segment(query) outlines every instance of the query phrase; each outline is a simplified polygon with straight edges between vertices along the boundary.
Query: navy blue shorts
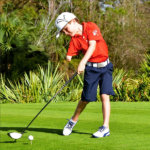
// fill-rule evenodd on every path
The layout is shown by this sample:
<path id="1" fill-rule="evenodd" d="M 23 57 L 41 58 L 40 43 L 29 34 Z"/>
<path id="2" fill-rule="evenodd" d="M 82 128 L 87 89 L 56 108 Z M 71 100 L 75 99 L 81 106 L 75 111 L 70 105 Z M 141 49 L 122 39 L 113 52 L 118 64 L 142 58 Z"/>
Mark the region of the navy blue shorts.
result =
<path id="1" fill-rule="evenodd" d="M 98 68 L 92 66 L 88 66 L 86 65 L 84 76 L 84 85 L 81 99 L 82 101 L 86 101 L 90 102 L 98 100 L 97 99 L 97 92 L 98 84 L 100 87 L 100 94 L 115 95 L 114 90 L 113 92 L 112 81 L 112 76 L 113 68 L 113 64 L 110 62 L 106 67 Z"/>

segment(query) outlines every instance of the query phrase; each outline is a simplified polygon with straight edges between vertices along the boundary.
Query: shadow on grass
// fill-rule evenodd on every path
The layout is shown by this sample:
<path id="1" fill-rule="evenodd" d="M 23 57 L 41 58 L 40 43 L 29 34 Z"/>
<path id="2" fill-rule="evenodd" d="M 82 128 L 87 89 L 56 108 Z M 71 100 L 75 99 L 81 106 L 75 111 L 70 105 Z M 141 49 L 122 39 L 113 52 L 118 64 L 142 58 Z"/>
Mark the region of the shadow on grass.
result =
<path id="1" fill-rule="evenodd" d="M 4 142 L 0 142 L 1 143 L 16 143 L 16 141 L 2 141 Z"/>
<path id="2" fill-rule="evenodd" d="M 56 134 L 58 135 L 62 135 L 62 129 L 57 129 L 43 128 L 29 128 L 25 131 L 31 131 L 42 132 Z M 0 127 L 0 131 L 7 131 L 11 132 L 9 131 L 13 132 L 14 131 L 21 132 L 25 129 L 22 127 Z M 82 134 L 87 134 L 91 135 L 91 133 L 79 132 L 75 130 L 74 129 L 73 133 Z M 4 142 L 0 142 L 1 143 L 15 143 L 15 141 L 2 141 Z"/>
<path id="3" fill-rule="evenodd" d="M 25 131 L 31 131 L 42 132 L 55 134 L 62 135 L 62 129 L 57 129 L 43 128 L 29 128 Z M 4 131 L 15 130 L 16 131 L 21 132 L 25 129 L 22 127 L 0 127 L 0 131 Z M 92 134 L 90 133 L 80 132 L 75 130 L 74 129 L 73 133 L 84 134 Z"/>

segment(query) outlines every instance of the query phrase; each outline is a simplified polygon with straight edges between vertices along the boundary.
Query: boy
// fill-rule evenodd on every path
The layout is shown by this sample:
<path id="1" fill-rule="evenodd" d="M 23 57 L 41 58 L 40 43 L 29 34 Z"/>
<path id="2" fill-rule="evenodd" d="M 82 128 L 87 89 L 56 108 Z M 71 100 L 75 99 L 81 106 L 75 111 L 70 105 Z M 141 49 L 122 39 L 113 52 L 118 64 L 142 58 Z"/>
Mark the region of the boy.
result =
<path id="1" fill-rule="evenodd" d="M 89 102 L 96 101 L 97 89 L 99 83 L 100 89 L 100 94 L 102 103 L 103 119 L 103 124 L 98 130 L 98 131 L 93 134 L 93 138 L 94 137 L 98 138 L 108 136 L 110 135 L 109 127 L 110 107 L 110 102 L 109 95 L 114 95 L 114 92 L 112 86 L 112 76 L 113 66 L 108 57 L 108 49 L 106 44 L 102 36 L 98 27 L 95 23 L 89 22 L 83 22 L 81 25 L 78 21 L 78 20 L 74 14 L 68 12 L 64 12 L 58 16 L 55 22 L 55 24 L 58 30 L 58 32 L 56 36 L 58 38 L 60 34 L 60 32 L 63 32 L 67 35 L 71 37 L 71 39 L 69 47 L 66 58 L 69 62 L 70 60 L 71 62 L 72 56 L 78 55 L 79 51 L 81 50 L 84 54 L 84 55 L 79 64 L 77 70 L 78 74 L 83 73 L 81 72 L 85 71 L 84 76 L 84 85 L 81 99 L 78 104 L 73 116 L 72 117 L 68 122 L 64 128 L 63 131 L 63 135 L 67 136 L 71 134 L 73 128 L 77 122 L 79 117 L 79 116 Z"/>

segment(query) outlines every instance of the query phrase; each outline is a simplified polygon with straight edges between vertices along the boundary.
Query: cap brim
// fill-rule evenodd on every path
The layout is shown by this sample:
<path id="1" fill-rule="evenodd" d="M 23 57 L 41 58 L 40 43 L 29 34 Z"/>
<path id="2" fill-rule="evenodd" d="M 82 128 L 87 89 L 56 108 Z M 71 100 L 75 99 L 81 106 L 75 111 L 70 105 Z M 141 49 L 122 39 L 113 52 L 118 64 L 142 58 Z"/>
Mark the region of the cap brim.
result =
<path id="1" fill-rule="evenodd" d="M 56 34 L 56 38 L 59 38 L 60 34 L 60 32 L 57 32 Z"/>

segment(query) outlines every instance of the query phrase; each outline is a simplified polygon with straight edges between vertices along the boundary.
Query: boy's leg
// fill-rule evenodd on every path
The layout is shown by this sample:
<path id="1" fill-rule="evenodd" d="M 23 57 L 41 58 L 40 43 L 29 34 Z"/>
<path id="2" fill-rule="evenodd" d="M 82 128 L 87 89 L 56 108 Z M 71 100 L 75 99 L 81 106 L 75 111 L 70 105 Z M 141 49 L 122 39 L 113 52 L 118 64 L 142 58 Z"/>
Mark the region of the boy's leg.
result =
<path id="1" fill-rule="evenodd" d="M 109 95 L 105 94 L 102 94 L 101 97 L 102 105 L 103 119 L 103 126 L 100 127 L 98 131 L 93 134 L 93 138 L 94 137 L 98 138 L 108 136 L 110 135 L 109 126 L 110 112 L 110 102 Z"/>
<path id="2" fill-rule="evenodd" d="M 79 116 L 84 109 L 88 103 L 88 102 L 80 100 L 75 111 L 73 116 L 72 117 L 68 122 L 64 128 L 63 131 L 63 135 L 67 136 L 71 134 L 73 128 L 77 122 L 77 121 L 79 117 Z"/>
<path id="3" fill-rule="evenodd" d="M 77 121 L 79 116 L 89 102 L 80 100 L 75 111 L 73 117 L 72 115 L 72 120 L 76 122 Z"/>
<path id="4" fill-rule="evenodd" d="M 109 124 L 110 114 L 110 100 L 109 95 L 105 94 L 102 94 L 101 97 L 102 105 L 103 119 L 103 126 L 107 127 L 108 128 L 109 128 Z"/>

